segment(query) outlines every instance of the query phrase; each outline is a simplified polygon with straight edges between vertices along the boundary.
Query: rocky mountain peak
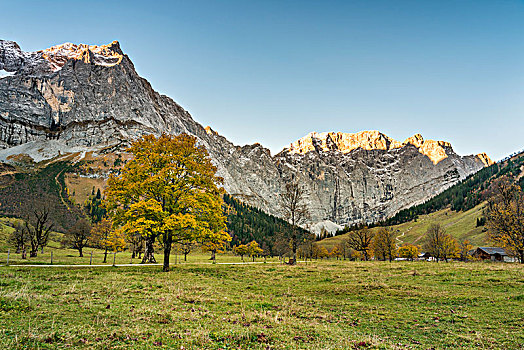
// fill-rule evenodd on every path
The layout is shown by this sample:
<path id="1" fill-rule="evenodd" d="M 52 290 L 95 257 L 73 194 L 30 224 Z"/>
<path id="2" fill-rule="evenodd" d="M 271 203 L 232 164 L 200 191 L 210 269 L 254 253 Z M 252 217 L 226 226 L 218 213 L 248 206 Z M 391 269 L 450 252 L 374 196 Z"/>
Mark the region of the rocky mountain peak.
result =
<path id="1" fill-rule="evenodd" d="M 118 41 L 113 41 L 112 43 L 99 46 L 93 45 L 66 43 L 49 48 L 41 51 L 42 57 L 47 60 L 57 68 L 55 69 L 60 69 L 67 61 L 71 59 L 83 61 L 85 63 L 93 63 L 97 65 L 112 66 L 119 64 L 123 60 L 123 55 Z"/>
<path id="2" fill-rule="evenodd" d="M 483 152 L 476 155 L 476 157 L 480 159 L 485 166 L 489 166 L 494 164 L 495 163 L 487 154 Z"/>
<path id="3" fill-rule="evenodd" d="M 404 142 L 404 144 L 411 144 L 418 148 L 422 146 L 424 142 L 424 139 L 422 135 L 420 134 L 416 134 L 411 137 L 407 138 Z"/>
<path id="4" fill-rule="evenodd" d="M 15 74 L 38 76 L 52 73 L 61 69 L 70 60 L 77 60 L 103 66 L 112 66 L 120 64 L 124 56 L 117 40 L 107 45 L 91 45 L 66 43 L 35 52 L 24 52 L 15 41 L 0 40 L 0 71 L 11 72 Z"/>
<path id="5" fill-rule="evenodd" d="M 320 133 L 312 132 L 300 139 L 290 144 L 290 146 L 284 149 L 283 152 L 294 154 L 304 154 L 313 151 L 337 151 L 343 153 L 348 153 L 355 149 L 360 148 L 367 150 L 376 150 L 374 149 L 388 150 L 400 147 L 401 143 L 390 138 L 377 130 L 363 131 L 355 133 L 329 132 Z"/>
<path id="6" fill-rule="evenodd" d="M 282 152 L 290 154 L 305 154 L 312 151 L 323 152 L 337 151 L 343 153 L 348 153 L 359 148 L 366 150 L 383 150 L 387 151 L 400 148 L 411 145 L 417 148 L 419 152 L 427 156 L 435 164 L 448 157 L 448 151 L 452 152 L 451 143 L 443 141 L 425 140 L 421 134 L 417 134 L 407 139 L 403 142 L 399 142 L 376 130 L 370 131 L 362 131 L 355 133 L 329 132 L 320 133 L 312 132 L 300 139 L 292 143 L 286 148 Z"/>

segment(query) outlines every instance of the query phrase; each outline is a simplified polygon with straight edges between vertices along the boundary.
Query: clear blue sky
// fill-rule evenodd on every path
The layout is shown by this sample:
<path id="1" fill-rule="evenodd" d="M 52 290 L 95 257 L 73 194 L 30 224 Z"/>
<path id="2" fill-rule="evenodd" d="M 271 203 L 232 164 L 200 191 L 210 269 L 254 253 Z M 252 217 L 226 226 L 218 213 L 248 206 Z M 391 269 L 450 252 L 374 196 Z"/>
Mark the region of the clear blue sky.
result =
<path id="1" fill-rule="evenodd" d="M 524 147 L 524 1 L 484 0 L 342 1 L 218 1 L 2 1 L 1 6 L 0 38 L 16 40 L 27 52 L 66 42 L 101 44 L 119 40 L 123 49 L 132 59 L 139 73 L 150 81 L 155 89 L 170 96 L 187 109 L 204 126 L 209 125 L 237 144 L 260 142 L 274 152 L 311 131 L 355 131 L 377 129 L 400 141 L 419 132 L 426 138 L 449 140 L 459 154 L 467 154 L 485 151 L 495 160 Z"/>

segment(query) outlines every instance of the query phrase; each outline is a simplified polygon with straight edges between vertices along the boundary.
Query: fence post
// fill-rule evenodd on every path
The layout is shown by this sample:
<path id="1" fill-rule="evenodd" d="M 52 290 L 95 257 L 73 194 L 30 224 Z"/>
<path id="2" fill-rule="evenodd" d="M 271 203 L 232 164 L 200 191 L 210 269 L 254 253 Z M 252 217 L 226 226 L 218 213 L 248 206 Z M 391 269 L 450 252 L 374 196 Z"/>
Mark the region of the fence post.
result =
<path id="1" fill-rule="evenodd" d="M 90 263 L 88 264 L 92 265 L 92 261 L 93 251 L 91 251 L 90 258 Z"/>
<path id="2" fill-rule="evenodd" d="M 115 266 L 116 256 L 116 252 L 114 252 L 113 266 Z"/>
<path id="3" fill-rule="evenodd" d="M 9 265 L 10 249 L 8 249 L 7 260 L 6 266 L 7 265 Z"/>

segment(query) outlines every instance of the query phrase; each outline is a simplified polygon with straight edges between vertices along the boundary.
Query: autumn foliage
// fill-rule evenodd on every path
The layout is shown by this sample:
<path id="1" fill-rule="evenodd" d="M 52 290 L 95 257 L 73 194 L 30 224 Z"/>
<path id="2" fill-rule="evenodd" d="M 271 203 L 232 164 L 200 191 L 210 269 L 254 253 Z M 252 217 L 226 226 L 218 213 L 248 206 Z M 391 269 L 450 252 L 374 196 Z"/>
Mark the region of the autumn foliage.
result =
<path id="1" fill-rule="evenodd" d="M 518 186 L 507 177 L 502 177 L 494 182 L 490 188 L 492 194 L 488 202 L 485 212 L 487 220 L 488 233 L 493 241 L 501 245 L 517 256 L 521 263 L 524 263 L 524 194 L 519 186 Z"/>
<path id="2" fill-rule="evenodd" d="M 223 180 L 216 176 L 216 167 L 212 164 L 205 147 L 197 145 L 196 138 L 185 134 L 176 136 L 164 135 L 158 138 L 148 135 L 134 143 L 129 149 L 134 158 L 123 167 L 120 175 L 110 177 L 106 194 L 106 206 L 115 224 L 120 225 L 129 234 L 138 234 L 145 238 L 146 246 L 144 261 L 154 261 L 153 251 L 155 240 L 162 245 L 164 253 L 164 271 L 169 271 L 169 257 L 173 244 L 190 240 L 194 240 L 214 250 L 230 238 L 226 231 L 225 218 L 222 211 L 222 190 L 219 186 Z"/>

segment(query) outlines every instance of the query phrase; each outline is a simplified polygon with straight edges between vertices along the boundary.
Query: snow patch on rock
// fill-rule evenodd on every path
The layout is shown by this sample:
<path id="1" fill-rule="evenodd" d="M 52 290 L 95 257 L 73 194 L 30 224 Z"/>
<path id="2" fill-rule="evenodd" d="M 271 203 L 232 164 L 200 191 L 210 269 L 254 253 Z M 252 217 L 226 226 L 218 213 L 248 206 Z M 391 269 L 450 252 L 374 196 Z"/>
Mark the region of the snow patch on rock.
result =
<path id="1" fill-rule="evenodd" d="M 8 72 L 4 70 L 0 70 L 0 79 L 7 77 L 12 76 L 16 73 L 14 72 Z"/>
<path id="2" fill-rule="evenodd" d="M 334 233 L 339 230 L 343 229 L 343 227 L 329 220 L 325 220 L 314 224 L 311 228 L 311 232 L 317 234 L 315 235 L 320 235 L 320 234 L 323 228 L 324 229 L 329 233 Z"/>
<path id="3" fill-rule="evenodd" d="M 32 158 L 35 163 L 41 162 L 42 161 L 56 158 L 62 156 L 67 156 L 75 153 L 79 153 L 79 157 L 77 157 L 76 161 L 84 158 L 87 151 L 92 151 L 94 152 L 99 150 L 99 148 L 95 147 L 88 149 L 86 147 L 78 146 L 69 146 L 58 140 L 40 140 L 36 141 L 33 141 L 9 148 L 0 150 L 0 162 L 10 162 L 10 157 L 18 155 L 26 155 Z"/>

